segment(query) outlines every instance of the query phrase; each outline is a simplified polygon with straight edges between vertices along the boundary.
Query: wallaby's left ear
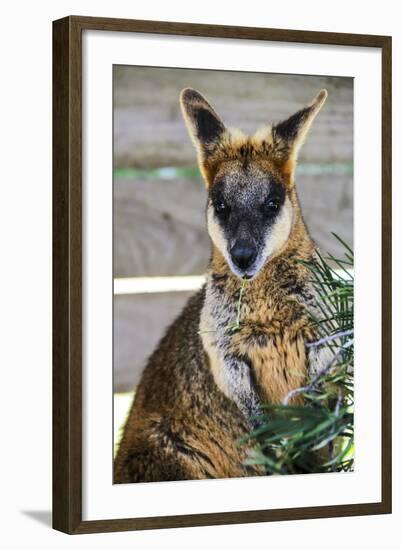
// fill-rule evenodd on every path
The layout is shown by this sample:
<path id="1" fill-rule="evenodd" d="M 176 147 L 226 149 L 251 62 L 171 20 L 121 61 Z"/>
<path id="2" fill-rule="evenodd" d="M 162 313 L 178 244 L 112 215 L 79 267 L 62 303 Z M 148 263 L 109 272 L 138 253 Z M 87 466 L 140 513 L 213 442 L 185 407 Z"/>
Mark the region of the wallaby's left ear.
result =
<path id="1" fill-rule="evenodd" d="M 327 90 L 322 89 L 310 104 L 287 119 L 273 126 L 272 131 L 273 145 L 276 158 L 284 175 L 292 179 L 294 172 L 299 151 L 314 119 L 323 105 L 328 95 Z"/>
<path id="2" fill-rule="evenodd" d="M 195 90 L 190 88 L 185 88 L 180 95 L 180 103 L 185 122 L 191 137 L 199 153 L 203 156 L 213 151 L 220 138 L 225 131 L 225 127 L 221 119 L 211 106 L 201 94 Z"/>

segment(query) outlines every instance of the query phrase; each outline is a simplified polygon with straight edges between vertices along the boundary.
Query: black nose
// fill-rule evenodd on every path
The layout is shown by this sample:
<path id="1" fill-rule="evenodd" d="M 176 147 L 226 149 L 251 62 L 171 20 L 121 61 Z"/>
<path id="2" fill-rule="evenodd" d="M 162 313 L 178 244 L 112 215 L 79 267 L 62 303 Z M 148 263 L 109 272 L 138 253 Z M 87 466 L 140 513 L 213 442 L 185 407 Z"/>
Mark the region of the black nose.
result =
<path id="1" fill-rule="evenodd" d="M 254 261 L 256 257 L 256 250 L 253 245 L 246 241 L 240 240 L 231 248 L 230 253 L 234 263 L 241 269 L 245 269 L 251 266 Z"/>

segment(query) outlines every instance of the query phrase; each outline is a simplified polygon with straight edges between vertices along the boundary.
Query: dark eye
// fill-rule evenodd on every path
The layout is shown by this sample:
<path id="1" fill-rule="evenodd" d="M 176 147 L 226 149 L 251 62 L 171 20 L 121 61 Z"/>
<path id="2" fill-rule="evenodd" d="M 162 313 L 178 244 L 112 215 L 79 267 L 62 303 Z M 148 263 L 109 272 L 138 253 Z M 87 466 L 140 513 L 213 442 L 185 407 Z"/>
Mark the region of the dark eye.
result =
<path id="1" fill-rule="evenodd" d="M 228 209 L 227 205 L 223 199 L 219 198 L 220 199 L 216 199 L 213 204 L 214 206 L 215 212 L 218 214 L 226 214 L 228 210 Z"/>
<path id="2" fill-rule="evenodd" d="M 272 213 L 277 212 L 280 206 L 279 198 L 271 197 L 264 203 L 264 208 L 268 211 Z"/>

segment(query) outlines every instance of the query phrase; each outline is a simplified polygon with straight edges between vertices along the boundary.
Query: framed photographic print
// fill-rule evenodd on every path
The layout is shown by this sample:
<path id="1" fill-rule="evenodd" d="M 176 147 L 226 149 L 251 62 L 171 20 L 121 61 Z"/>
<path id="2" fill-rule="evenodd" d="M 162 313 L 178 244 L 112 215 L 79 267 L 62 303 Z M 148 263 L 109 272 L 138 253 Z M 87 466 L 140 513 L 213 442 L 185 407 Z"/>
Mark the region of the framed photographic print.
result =
<path id="1" fill-rule="evenodd" d="M 53 266 L 54 340 L 53 387 L 53 527 L 69 534 L 391 513 L 391 37 L 98 18 L 72 16 L 53 22 Z"/>

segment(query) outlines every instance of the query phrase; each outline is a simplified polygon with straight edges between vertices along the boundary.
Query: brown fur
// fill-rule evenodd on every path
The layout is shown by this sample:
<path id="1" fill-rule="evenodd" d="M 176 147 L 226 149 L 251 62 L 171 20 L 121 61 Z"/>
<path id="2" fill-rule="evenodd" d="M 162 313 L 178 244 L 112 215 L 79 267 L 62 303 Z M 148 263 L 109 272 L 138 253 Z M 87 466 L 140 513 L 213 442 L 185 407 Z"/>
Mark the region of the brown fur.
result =
<path id="1" fill-rule="evenodd" d="M 243 466 L 248 448 L 237 445 L 238 439 L 249 432 L 249 425 L 234 403 L 219 390 L 214 381 L 198 333 L 200 311 L 204 300 L 204 289 L 191 299 L 181 315 L 170 328 L 149 361 L 137 390 L 135 401 L 125 427 L 123 436 L 115 462 L 114 481 L 120 483 L 143 481 L 159 481 L 233 477 L 261 474 L 260 468 Z"/>
<path id="2" fill-rule="evenodd" d="M 300 290 L 306 293 L 309 274 L 308 269 L 294 263 L 294 257 L 311 261 L 314 249 L 309 238 L 303 229 L 299 228 L 299 246 L 285 251 L 275 261 L 271 261 L 256 279 L 247 284 L 242 300 L 241 315 L 241 329 L 230 337 L 230 353 L 244 358 L 251 363 L 261 401 L 268 403 L 280 403 L 288 392 L 303 385 L 307 370 L 305 341 L 312 341 L 316 335 L 308 314 L 305 301 L 309 296 L 300 294 Z M 234 296 L 238 291 L 241 283 L 230 271 L 216 250 L 212 262 L 213 273 L 228 276 L 221 285 L 223 293 Z M 206 338 L 214 333 L 205 333 Z M 294 230 L 293 239 L 298 231 Z"/>
<path id="3" fill-rule="evenodd" d="M 321 90 L 310 104 L 296 114 L 300 114 L 300 128 L 296 136 L 285 139 L 276 131 L 277 127 L 266 126 L 261 128 L 252 136 L 247 136 L 237 129 L 226 129 L 222 121 L 215 111 L 202 96 L 192 89 L 185 89 L 181 94 L 181 103 L 185 120 L 191 132 L 191 136 L 198 151 L 199 164 L 206 183 L 209 187 L 213 182 L 217 170 L 224 162 L 231 161 L 249 162 L 254 161 L 260 162 L 268 161 L 269 169 L 279 173 L 285 182 L 289 185 L 293 186 L 296 161 L 299 150 L 314 119 L 327 97 L 327 90 Z M 199 108 L 207 110 L 221 123 L 223 130 L 217 141 L 205 144 L 196 139 L 196 134 L 193 130 L 193 122 L 191 118 L 191 110 L 194 111 Z"/>
<path id="4" fill-rule="evenodd" d="M 213 245 L 206 286 L 191 299 L 181 315 L 169 329 L 146 366 L 124 432 L 115 462 L 114 481 L 118 483 L 130 482 L 233 477 L 263 474 L 263 469 L 244 465 L 249 448 L 238 444 L 238 439 L 251 431 L 251 420 L 244 411 L 258 410 L 259 403 L 279 403 L 292 390 L 302 385 L 309 369 L 313 369 L 305 344 L 316 337 L 308 312 L 313 299 L 308 269 L 296 260 L 313 260 L 315 248 L 303 221 L 294 184 L 294 172 L 298 151 L 313 119 L 328 95 L 322 90 L 311 104 L 280 125 L 264 128 L 249 138 L 234 130 L 227 130 L 217 114 L 202 96 L 193 90 L 184 90 L 181 95 L 184 117 L 198 151 L 199 163 L 208 189 L 220 178 L 237 173 L 239 182 L 246 168 L 273 175 L 284 185 L 292 208 L 292 224 L 287 241 L 271 255 L 255 278 L 246 283 L 241 309 L 240 330 L 232 332 L 226 328 L 235 321 L 241 281 L 231 270 L 220 250 Z M 199 110 L 208 115 L 200 128 L 197 117 Z M 317 364 L 320 359 L 315 355 L 312 360 Z"/>

